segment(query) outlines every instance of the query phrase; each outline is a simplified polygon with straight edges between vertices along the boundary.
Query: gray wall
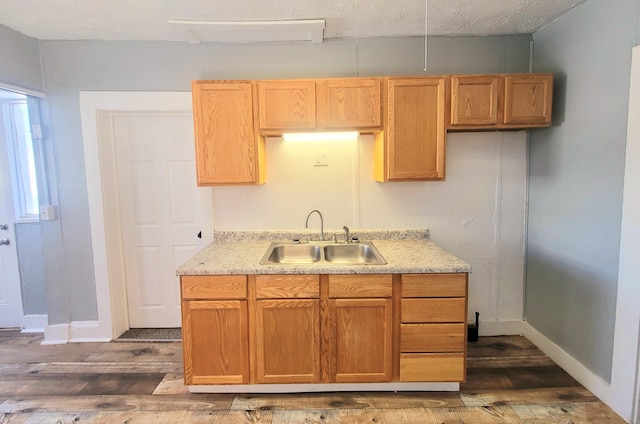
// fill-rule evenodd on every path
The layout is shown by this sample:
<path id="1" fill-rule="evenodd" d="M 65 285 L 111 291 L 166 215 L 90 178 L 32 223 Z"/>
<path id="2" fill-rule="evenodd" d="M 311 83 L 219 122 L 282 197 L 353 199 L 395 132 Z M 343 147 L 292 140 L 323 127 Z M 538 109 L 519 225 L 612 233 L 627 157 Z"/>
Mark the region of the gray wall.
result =
<path id="1" fill-rule="evenodd" d="M 41 70 L 39 46 L 37 40 L 0 25 L 0 83 L 5 83 L 42 92 L 44 91 L 43 80 Z"/>
<path id="2" fill-rule="evenodd" d="M 610 382 L 611 374 L 619 250 L 631 50 L 636 41 L 638 26 L 638 0 L 589 0 L 534 35 L 534 68 L 556 73 L 554 124 L 551 129 L 532 132 L 530 138 L 530 181 L 525 312 L 529 323 L 602 378 Z"/>
<path id="3" fill-rule="evenodd" d="M 214 44 L 193 46 L 185 43 L 149 42 L 41 41 L 41 47 L 45 80 L 52 124 L 63 240 L 61 261 L 64 265 L 63 274 L 49 282 L 49 324 L 97 319 L 87 196 L 78 95 L 81 90 L 135 91 L 190 91 L 190 81 L 196 79 L 219 79 L 319 77 L 370 75 L 424 75 L 423 38 L 408 38 L 350 39 L 330 40 L 317 44 L 219 45 Z M 528 72 L 530 36 L 512 36 L 429 39 L 429 74 L 460 73 Z"/>

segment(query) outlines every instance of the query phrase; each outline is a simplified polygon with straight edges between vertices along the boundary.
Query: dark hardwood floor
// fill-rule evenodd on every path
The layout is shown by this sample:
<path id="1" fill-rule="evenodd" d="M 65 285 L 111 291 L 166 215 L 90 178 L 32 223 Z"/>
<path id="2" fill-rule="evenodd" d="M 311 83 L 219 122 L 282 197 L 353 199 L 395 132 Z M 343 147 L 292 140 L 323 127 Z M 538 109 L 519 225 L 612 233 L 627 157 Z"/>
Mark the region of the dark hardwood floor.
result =
<path id="1" fill-rule="evenodd" d="M 478 342 L 468 344 L 468 378 L 459 392 L 367 392 L 257 395 L 253 394 L 190 394 L 182 382 L 182 354 L 180 342 L 131 342 L 89 343 L 41 346 L 42 335 L 25 335 L 13 330 L 0 330 L 0 423 L 50 423 L 54 424 L 109 423 L 148 424 L 171 423 L 422 423 L 444 424 L 525 423 L 537 424 L 620 423 L 624 421 L 523 337 L 481 337 Z"/>

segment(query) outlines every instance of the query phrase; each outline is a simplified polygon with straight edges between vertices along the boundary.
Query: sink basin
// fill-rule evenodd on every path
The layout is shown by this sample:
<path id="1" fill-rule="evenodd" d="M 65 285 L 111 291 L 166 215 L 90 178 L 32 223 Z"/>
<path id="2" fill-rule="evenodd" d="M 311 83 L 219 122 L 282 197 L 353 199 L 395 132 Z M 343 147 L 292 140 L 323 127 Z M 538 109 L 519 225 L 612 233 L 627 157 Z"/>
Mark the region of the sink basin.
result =
<path id="1" fill-rule="evenodd" d="M 353 264 L 384 264 L 385 262 L 380 255 L 371 244 L 365 243 L 333 244 L 324 247 L 325 260 L 332 263 Z"/>
<path id="2" fill-rule="evenodd" d="M 282 264 L 287 263 L 296 264 L 311 263 L 321 261 L 322 254 L 320 246 L 305 244 L 281 244 L 277 245 L 271 246 L 266 255 L 266 263 L 277 263 Z"/>
<path id="3" fill-rule="evenodd" d="M 272 242 L 260 262 L 261 265 L 278 264 L 321 264 L 326 265 L 330 264 L 341 265 L 375 265 L 386 264 L 384 259 L 371 242 L 353 243 L 318 242 L 307 244 L 298 244 L 282 242 Z"/>

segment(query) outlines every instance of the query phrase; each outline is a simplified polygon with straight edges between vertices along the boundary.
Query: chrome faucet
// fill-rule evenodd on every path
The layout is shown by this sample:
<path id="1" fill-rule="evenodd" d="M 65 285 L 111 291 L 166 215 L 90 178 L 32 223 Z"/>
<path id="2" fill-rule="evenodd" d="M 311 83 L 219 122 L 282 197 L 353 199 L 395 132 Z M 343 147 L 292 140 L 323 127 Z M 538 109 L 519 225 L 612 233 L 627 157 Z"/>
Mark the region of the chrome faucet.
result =
<path id="1" fill-rule="evenodd" d="M 349 238 L 349 234 L 350 232 L 348 227 L 347 226 L 343 226 L 343 229 L 345 233 L 345 243 L 349 243 L 350 239 Z"/>
<path id="2" fill-rule="evenodd" d="M 313 210 L 308 213 L 305 224 L 305 228 L 308 228 L 308 222 L 311 215 L 315 212 L 319 215 L 320 219 L 320 240 L 324 240 L 323 220 L 323 217 L 320 211 L 316 209 Z"/>

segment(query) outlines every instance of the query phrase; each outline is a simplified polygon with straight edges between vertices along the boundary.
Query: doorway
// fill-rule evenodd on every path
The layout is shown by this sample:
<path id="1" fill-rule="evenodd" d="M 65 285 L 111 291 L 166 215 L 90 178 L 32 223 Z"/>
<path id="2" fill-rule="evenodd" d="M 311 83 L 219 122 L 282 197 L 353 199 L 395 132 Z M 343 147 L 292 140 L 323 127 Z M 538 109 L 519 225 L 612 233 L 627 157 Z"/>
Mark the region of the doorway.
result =
<path id="1" fill-rule="evenodd" d="M 140 188 L 151 183 L 141 169 L 152 165 L 142 165 L 135 161 L 136 165 L 125 165 L 129 159 L 119 160 L 119 156 L 130 148 L 118 148 L 122 144 L 133 144 L 133 153 L 139 148 L 135 145 L 147 143 L 148 135 L 173 131 L 166 128 L 162 130 L 158 126 L 184 126 L 185 120 L 192 120 L 191 107 L 191 93 L 113 92 L 80 92 L 80 99 L 83 139 L 91 221 L 91 230 L 98 309 L 98 327 L 96 331 L 103 337 L 111 339 L 116 338 L 137 322 L 131 320 L 133 314 L 129 310 L 130 297 L 136 295 L 128 292 L 130 288 L 129 279 L 137 279 L 137 271 L 132 274 L 124 259 L 127 250 L 134 250 L 142 263 L 156 254 L 151 251 L 160 252 L 161 248 L 145 246 L 138 241 L 128 242 L 131 236 L 124 233 L 128 225 L 140 226 L 142 215 L 126 221 L 137 214 L 150 214 L 154 210 L 133 205 L 121 206 L 122 174 L 138 173 L 138 189 L 123 190 L 129 198 L 138 201 L 144 196 L 150 195 Z M 167 189 L 172 184 L 184 184 L 189 186 L 183 193 L 190 193 L 197 206 L 191 207 L 199 224 L 199 231 L 186 230 L 190 240 L 168 248 L 175 254 L 172 263 L 177 264 L 211 242 L 213 235 L 213 205 L 211 188 L 195 188 L 195 169 L 188 171 L 188 166 L 183 163 L 173 168 L 178 168 L 176 181 L 170 182 L 165 179 Z M 156 301 L 142 295 L 140 304 L 146 312 L 162 309 Z M 186 146 L 190 149 L 190 160 L 195 160 L 193 136 L 190 132 Z M 168 264 L 171 269 L 171 283 L 178 295 L 178 287 L 174 265 Z M 159 206 L 158 212 L 164 213 L 170 208 Z M 192 182 L 187 182 L 187 175 L 192 175 Z M 151 259 L 147 264 L 153 264 L 156 259 Z M 156 229 L 156 234 L 165 230 Z M 153 188 L 157 192 L 163 188 Z M 137 195 L 131 190 L 139 190 Z M 164 326 L 159 323 L 153 326 Z M 169 270 L 162 273 L 168 275 Z"/>

